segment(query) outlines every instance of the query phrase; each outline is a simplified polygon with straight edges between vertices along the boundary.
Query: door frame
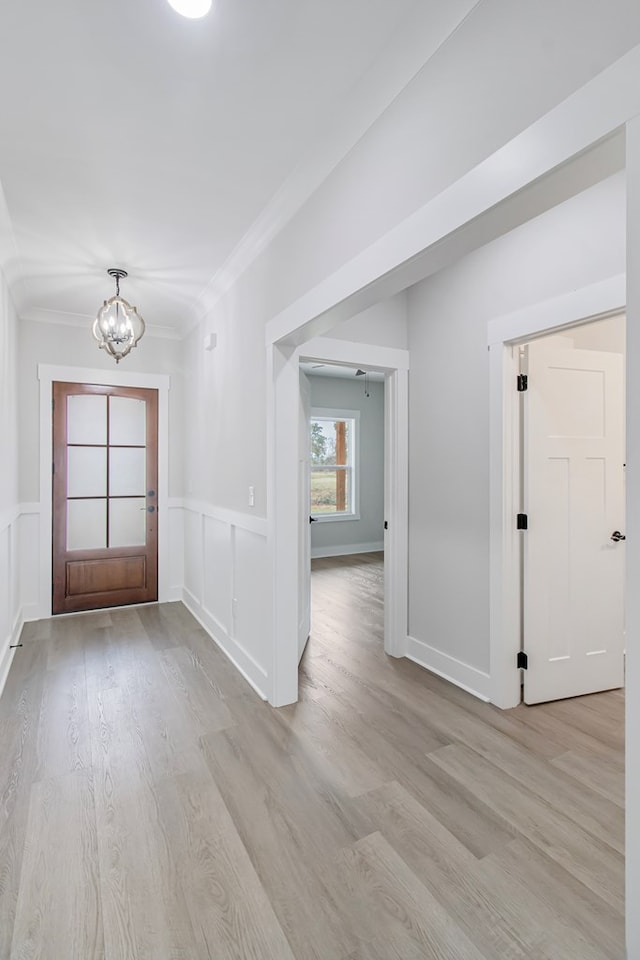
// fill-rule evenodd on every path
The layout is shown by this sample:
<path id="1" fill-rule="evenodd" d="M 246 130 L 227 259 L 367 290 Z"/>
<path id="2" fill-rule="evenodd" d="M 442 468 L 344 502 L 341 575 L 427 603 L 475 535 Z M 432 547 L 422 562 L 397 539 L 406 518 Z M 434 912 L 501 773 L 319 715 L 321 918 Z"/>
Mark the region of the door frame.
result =
<path id="1" fill-rule="evenodd" d="M 52 614 L 52 482 L 53 442 L 52 415 L 52 385 L 54 381 L 77 383 L 92 383 L 109 386 L 146 388 L 158 390 L 158 603 L 169 600 L 169 519 L 168 488 L 169 470 L 168 397 L 170 386 L 170 375 L 104 370 L 85 367 L 38 364 L 38 377 L 40 385 L 40 504 L 39 565 L 39 618 L 50 618 Z"/>
<path id="2" fill-rule="evenodd" d="M 273 655 L 270 674 L 270 702 L 277 707 L 296 702 L 298 697 L 298 610 L 299 594 L 298 539 L 300 516 L 298 506 L 298 471 L 299 363 L 300 359 L 365 366 L 385 372 L 385 517 L 390 527 L 385 533 L 385 588 L 384 621 L 385 653 L 399 658 L 406 654 L 408 604 L 408 386 L 409 354 L 407 350 L 318 337 L 297 347 L 276 342 L 268 345 L 269 368 L 267 421 L 268 533 L 272 566 L 273 602 Z"/>
<path id="3" fill-rule="evenodd" d="M 623 313 L 626 309 L 626 282 L 624 276 L 618 276 L 563 296 L 490 321 L 488 325 L 488 339 L 490 378 L 490 667 L 491 703 L 503 709 L 515 708 L 521 701 L 521 675 L 515 661 L 520 648 L 521 585 L 520 578 L 520 534 L 516 528 L 515 518 L 520 508 L 520 447 L 519 396 L 515 386 L 518 367 L 514 347 L 534 337 L 550 334 Z"/>

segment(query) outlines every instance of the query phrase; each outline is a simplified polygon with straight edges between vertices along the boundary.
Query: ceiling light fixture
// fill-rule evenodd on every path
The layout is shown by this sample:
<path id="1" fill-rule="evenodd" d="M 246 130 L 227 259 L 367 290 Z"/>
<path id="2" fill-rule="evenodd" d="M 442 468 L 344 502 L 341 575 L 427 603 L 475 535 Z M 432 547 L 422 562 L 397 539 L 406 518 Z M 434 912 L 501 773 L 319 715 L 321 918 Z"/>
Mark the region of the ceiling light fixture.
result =
<path id="1" fill-rule="evenodd" d="M 106 272 L 116 281 L 116 295 L 105 301 L 98 313 L 93 325 L 93 334 L 101 349 L 105 349 L 118 363 L 135 347 L 145 332 L 145 324 L 137 309 L 120 296 L 120 280 L 128 276 L 127 271 L 120 268 L 111 268 Z"/>
<path id="2" fill-rule="evenodd" d="M 198 19 L 204 17 L 209 11 L 212 4 L 212 0 L 168 0 L 169 4 L 176 12 L 185 17 L 191 19 Z"/>

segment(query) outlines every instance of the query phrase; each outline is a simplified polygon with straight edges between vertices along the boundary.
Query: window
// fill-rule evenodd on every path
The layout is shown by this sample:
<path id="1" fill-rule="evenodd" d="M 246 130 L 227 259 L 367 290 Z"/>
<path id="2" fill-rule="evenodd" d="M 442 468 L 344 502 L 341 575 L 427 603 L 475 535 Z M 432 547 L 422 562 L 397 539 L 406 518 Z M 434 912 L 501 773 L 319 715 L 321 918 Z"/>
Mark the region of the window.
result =
<path id="1" fill-rule="evenodd" d="M 356 458 L 358 411 L 337 411 L 316 409 L 311 412 L 311 456 L 310 505 L 311 515 L 318 520 L 358 519 L 357 510 L 357 487 Z"/>

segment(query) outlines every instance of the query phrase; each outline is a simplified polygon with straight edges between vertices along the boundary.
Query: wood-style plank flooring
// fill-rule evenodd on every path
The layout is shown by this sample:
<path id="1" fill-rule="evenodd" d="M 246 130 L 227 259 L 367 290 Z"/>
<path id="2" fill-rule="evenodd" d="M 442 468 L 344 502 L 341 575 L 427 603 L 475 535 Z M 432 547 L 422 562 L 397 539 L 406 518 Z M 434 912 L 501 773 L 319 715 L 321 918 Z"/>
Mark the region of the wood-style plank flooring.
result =
<path id="1" fill-rule="evenodd" d="M 382 650 L 382 559 L 378 554 L 313 561 L 314 626 L 301 668 L 301 701 L 276 712 L 258 698 L 181 604 L 156 605 L 55 619 L 26 625 L 0 705 L 0 960 L 372 960 L 623 960 L 623 694 L 619 692 L 501 713 L 404 660 L 387 659 Z"/>

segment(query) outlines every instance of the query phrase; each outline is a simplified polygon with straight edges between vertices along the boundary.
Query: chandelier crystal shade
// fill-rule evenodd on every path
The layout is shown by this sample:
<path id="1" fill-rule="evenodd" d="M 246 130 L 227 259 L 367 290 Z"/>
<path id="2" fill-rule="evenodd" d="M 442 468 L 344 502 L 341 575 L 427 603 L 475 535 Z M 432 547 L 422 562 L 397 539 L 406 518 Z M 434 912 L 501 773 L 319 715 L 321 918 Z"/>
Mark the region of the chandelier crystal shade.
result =
<path id="1" fill-rule="evenodd" d="M 135 306 L 133 306 L 120 295 L 120 280 L 127 277 L 127 272 L 120 268 L 110 268 L 107 272 L 116 281 L 116 295 L 105 301 L 99 311 L 93 325 L 93 334 L 98 343 L 100 348 L 105 350 L 119 363 L 137 344 L 145 332 L 145 324 L 143 318 L 139 315 Z"/>

